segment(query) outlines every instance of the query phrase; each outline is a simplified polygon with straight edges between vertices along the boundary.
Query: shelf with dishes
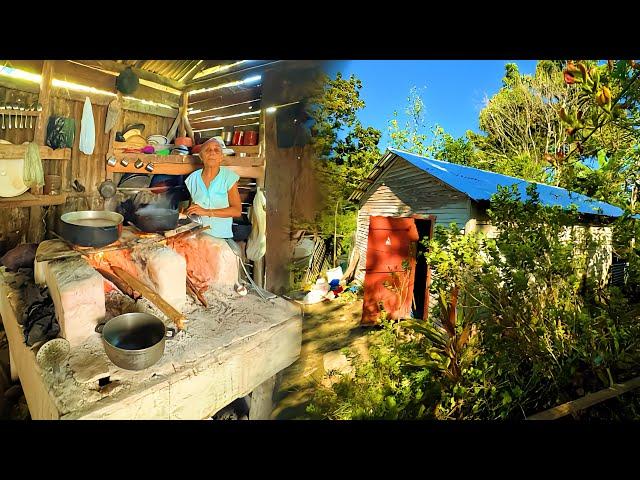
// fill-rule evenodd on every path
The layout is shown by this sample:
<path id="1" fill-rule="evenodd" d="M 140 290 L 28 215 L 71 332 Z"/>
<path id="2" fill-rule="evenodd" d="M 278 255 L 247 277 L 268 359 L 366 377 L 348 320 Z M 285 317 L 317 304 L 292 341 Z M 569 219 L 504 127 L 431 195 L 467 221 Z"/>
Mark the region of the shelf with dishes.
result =
<path id="1" fill-rule="evenodd" d="M 153 174 L 186 175 L 203 167 L 201 159 L 196 155 L 163 155 L 132 153 L 116 153 L 108 159 L 106 168 L 107 174 L 120 173 L 142 173 Z M 264 167 L 265 161 L 264 157 L 258 157 L 250 156 L 242 157 L 237 156 L 225 156 L 222 165 L 227 166 L 243 177 L 252 178 L 262 178 L 264 174 Z"/>

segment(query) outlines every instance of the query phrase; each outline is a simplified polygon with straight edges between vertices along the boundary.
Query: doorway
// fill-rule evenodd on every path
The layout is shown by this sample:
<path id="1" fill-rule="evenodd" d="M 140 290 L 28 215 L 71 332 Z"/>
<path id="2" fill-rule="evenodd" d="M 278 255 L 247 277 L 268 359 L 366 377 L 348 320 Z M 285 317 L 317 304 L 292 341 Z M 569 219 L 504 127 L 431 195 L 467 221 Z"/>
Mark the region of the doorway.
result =
<path id="1" fill-rule="evenodd" d="M 413 295 L 414 303 L 412 306 L 415 318 L 426 319 L 428 312 L 428 297 L 429 281 L 430 277 L 425 256 L 428 248 L 422 243 L 424 239 L 429 239 L 431 236 L 432 224 L 432 220 L 415 218 L 415 223 L 418 233 L 418 239 L 416 247 L 416 261 L 415 278 L 413 288 Z"/>

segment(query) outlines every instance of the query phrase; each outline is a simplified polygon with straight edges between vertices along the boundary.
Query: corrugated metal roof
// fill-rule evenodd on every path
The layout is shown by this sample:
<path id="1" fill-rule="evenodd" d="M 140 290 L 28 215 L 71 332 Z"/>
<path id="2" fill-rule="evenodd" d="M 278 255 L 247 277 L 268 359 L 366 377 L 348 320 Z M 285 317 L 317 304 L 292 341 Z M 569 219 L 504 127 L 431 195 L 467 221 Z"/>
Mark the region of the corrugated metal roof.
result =
<path id="1" fill-rule="evenodd" d="M 418 168 L 428 173 L 453 188 L 465 194 L 475 201 L 490 200 L 492 195 L 497 193 L 498 186 L 507 186 L 516 185 L 522 199 L 528 198 L 526 191 L 527 186 L 533 183 L 537 184 L 537 189 L 541 204 L 548 206 L 559 206 L 566 209 L 575 204 L 579 213 L 616 217 L 622 216 L 623 212 L 620 208 L 562 188 L 543 184 L 462 165 L 430 159 L 400 150 L 389 148 L 388 152 L 403 158 Z"/>

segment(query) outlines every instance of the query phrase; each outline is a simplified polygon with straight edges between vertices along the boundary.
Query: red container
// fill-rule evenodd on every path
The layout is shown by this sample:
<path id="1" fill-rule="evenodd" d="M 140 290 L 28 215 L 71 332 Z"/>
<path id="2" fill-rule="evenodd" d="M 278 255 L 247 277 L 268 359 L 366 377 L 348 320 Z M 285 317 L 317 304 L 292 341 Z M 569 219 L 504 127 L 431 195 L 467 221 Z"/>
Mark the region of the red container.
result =
<path id="1" fill-rule="evenodd" d="M 254 146 L 258 144 L 258 132 L 253 130 L 250 130 L 245 132 L 244 136 L 243 145 L 248 146 Z"/>
<path id="2" fill-rule="evenodd" d="M 236 130 L 235 132 L 234 130 L 232 145 L 237 146 L 242 145 L 243 143 L 244 134 L 245 132 L 240 130 Z"/>

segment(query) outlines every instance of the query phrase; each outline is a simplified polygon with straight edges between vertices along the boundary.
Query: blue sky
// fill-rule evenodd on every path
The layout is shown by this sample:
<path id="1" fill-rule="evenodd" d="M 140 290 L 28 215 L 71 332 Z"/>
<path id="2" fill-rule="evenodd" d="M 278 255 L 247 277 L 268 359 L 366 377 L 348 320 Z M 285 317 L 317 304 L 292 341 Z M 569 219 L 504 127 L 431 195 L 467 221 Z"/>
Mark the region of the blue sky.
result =
<path id="1" fill-rule="evenodd" d="M 348 76 L 353 73 L 362 80 L 361 98 L 365 101 L 367 107 L 359 113 L 359 118 L 365 126 L 370 125 L 382 131 L 383 136 L 379 145 L 382 150 L 388 145 L 388 121 L 392 119 L 394 110 L 399 111 L 401 126 L 406 119 L 405 111 L 409 91 L 412 86 L 419 87 L 426 109 L 426 124 L 430 126 L 437 123 L 455 137 L 462 136 L 468 129 L 478 131 L 478 118 L 485 97 L 490 97 L 499 90 L 504 73 L 504 64 L 513 62 L 518 64 L 521 73 L 533 74 L 536 64 L 535 60 L 356 60 L 334 63 L 328 69 L 328 73 L 334 77 L 337 70 Z"/>

